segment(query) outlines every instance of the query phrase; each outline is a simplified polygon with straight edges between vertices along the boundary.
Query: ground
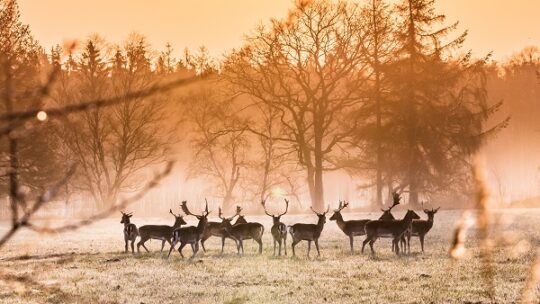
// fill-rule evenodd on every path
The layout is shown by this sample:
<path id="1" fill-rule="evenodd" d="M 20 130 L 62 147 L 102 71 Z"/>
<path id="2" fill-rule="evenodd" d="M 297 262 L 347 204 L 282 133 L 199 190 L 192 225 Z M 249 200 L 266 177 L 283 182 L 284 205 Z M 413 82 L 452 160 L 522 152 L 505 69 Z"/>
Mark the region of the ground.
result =
<path id="1" fill-rule="evenodd" d="M 434 228 L 427 236 L 425 254 L 419 253 L 419 239 L 413 239 L 411 255 L 398 257 L 391 253 L 389 239 L 378 240 L 375 244 L 377 256 L 359 253 L 364 236 L 355 237 L 355 253 L 351 255 L 348 240 L 333 221 L 327 221 L 321 239 L 321 257 L 317 259 L 314 246 L 309 260 L 306 256 L 307 246 L 305 242 L 297 245 L 298 258 L 273 257 L 270 230 L 271 223 L 269 217 L 247 216 L 248 220 L 265 223 L 264 250 L 262 255 L 256 254 L 256 242 L 245 242 L 246 256 L 237 257 L 232 241 L 228 240 L 225 256 L 219 254 L 219 239 L 212 238 L 206 244 L 208 251 L 192 261 L 182 260 L 176 250 L 168 261 L 159 251 L 161 244 L 157 241 L 148 242 L 153 253 L 137 255 L 123 253 L 122 225 L 119 218 L 104 220 L 94 225 L 73 232 L 56 235 L 41 235 L 24 230 L 0 251 L 0 303 L 325 303 L 507 303 L 518 302 L 536 254 L 535 249 L 540 242 L 537 225 L 540 221 L 540 211 L 514 210 L 495 212 L 496 229 L 492 231 L 493 242 L 492 269 L 494 280 L 494 298 L 490 298 L 485 264 L 480 257 L 475 230 L 470 231 L 467 245 L 469 254 L 457 262 L 449 258 L 448 251 L 454 225 L 460 216 L 461 211 L 441 211 L 436 215 Z M 316 215 L 292 216 L 285 215 L 282 220 L 287 224 L 316 221 Z M 168 223 L 167 219 L 138 219 L 136 213 L 132 221 L 138 225 L 152 223 Z M 378 213 L 366 214 L 344 213 L 345 219 L 378 217 Z M 192 249 L 187 246 L 184 253 L 190 254 Z M 196 223 L 189 218 L 190 225 Z"/>

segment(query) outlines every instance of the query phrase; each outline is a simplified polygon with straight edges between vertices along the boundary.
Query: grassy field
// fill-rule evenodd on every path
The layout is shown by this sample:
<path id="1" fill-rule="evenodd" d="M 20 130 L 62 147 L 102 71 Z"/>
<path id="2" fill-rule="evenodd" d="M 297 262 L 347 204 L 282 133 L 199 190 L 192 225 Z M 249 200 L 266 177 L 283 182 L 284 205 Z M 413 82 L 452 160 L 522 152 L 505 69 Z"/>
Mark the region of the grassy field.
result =
<path id="1" fill-rule="evenodd" d="M 392 253 L 389 239 L 378 240 L 375 245 L 377 257 L 359 253 L 363 237 L 356 237 L 356 254 L 350 255 L 348 240 L 332 221 L 327 221 L 320 243 L 322 255 L 319 259 L 313 249 L 311 260 L 306 257 L 307 243 L 301 243 L 297 248 L 298 258 L 272 257 L 272 252 L 269 217 L 246 216 L 248 220 L 264 222 L 266 229 L 263 255 L 256 255 L 256 242 L 245 242 L 246 256 L 236 257 L 233 241 L 228 240 L 225 256 L 219 255 L 219 240 L 214 238 L 207 242 L 208 251 L 192 261 L 182 260 L 176 251 L 169 261 L 159 252 L 160 242 L 154 240 L 147 243 L 155 252 L 135 256 L 123 253 L 122 226 L 116 218 L 102 221 L 90 227 L 59 235 L 45 236 L 27 231 L 22 232 L 0 251 L 0 303 L 281 303 L 510 303 L 518 301 L 536 253 L 540 235 L 537 226 L 540 221 L 540 211 L 514 210 L 496 213 L 493 218 L 498 223 L 491 233 L 494 240 L 492 260 L 494 291 L 494 298 L 490 298 L 489 286 L 485 279 L 485 267 L 480 256 L 474 229 L 470 231 L 467 245 L 470 249 L 466 257 L 458 261 L 451 260 L 447 255 L 455 221 L 459 218 L 460 212 L 442 211 L 437 214 L 434 228 L 426 239 L 426 254 L 419 254 L 419 241 L 413 238 L 412 255 L 397 257 Z M 285 216 L 284 220 L 288 225 L 298 221 L 315 223 L 316 215 Z M 169 224 L 170 218 L 158 220 L 140 219 L 135 215 L 132 221 L 139 225 L 158 222 Z M 375 217 L 379 214 L 345 214 L 345 219 Z M 184 253 L 192 253 L 188 245 Z M 187 221 L 194 225 L 192 218 Z"/>

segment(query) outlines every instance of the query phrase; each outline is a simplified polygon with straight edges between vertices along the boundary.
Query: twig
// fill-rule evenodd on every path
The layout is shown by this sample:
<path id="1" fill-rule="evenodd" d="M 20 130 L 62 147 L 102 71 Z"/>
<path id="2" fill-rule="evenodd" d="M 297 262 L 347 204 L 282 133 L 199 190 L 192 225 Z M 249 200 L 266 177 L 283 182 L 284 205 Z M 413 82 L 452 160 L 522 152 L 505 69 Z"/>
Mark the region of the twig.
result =
<path id="1" fill-rule="evenodd" d="M 19 219 L 12 223 L 11 229 L 0 239 L 0 248 L 10 239 L 14 236 L 14 235 L 21 227 L 30 225 L 29 221 L 36 212 L 46 203 L 53 199 L 57 194 L 61 187 L 65 185 L 71 177 L 75 172 L 77 166 L 73 165 L 64 176 L 64 177 L 55 184 L 41 194 L 32 205 L 30 209 L 24 211 L 24 215 Z"/>
<path id="2" fill-rule="evenodd" d="M 173 81 L 163 85 L 154 85 L 147 89 L 129 93 L 119 96 L 94 100 L 81 103 L 54 108 L 44 109 L 35 109 L 23 111 L 8 113 L 0 115 L 0 121 L 27 120 L 34 119 L 40 111 L 45 111 L 48 117 L 52 117 L 63 116 L 70 113 L 80 112 L 98 108 L 110 106 L 132 100 L 151 96 L 157 93 L 170 91 L 178 87 L 190 84 L 202 80 L 205 76 L 192 76 L 194 77 L 185 78 Z"/>

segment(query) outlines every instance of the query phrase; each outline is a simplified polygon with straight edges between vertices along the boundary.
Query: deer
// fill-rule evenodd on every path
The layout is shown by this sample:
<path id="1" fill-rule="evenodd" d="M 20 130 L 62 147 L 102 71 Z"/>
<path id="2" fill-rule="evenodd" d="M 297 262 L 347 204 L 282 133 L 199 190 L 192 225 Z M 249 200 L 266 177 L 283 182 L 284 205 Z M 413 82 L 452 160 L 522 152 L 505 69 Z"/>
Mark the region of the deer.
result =
<path id="1" fill-rule="evenodd" d="M 241 223 L 233 225 L 231 225 L 230 220 L 228 222 L 220 213 L 220 217 L 223 221 L 223 225 L 225 229 L 237 243 L 237 251 L 238 255 L 244 255 L 243 240 L 252 239 L 258 243 L 259 247 L 258 253 L 262 255 L 262 238 L 264 231 L 264 227 L 262 224 L 254 222 Z M 237 207 L 237 216 L 244 218 L 240 214 L 242 210 L 242 207 Z"/>
<path id="2" fill-rule="evenodd" d="M 395 248 L 396 255 L 400 255 L 399 242 L 402 237 L 410 227 L 414 219 L 418 219 L 420 218 L 413 210 L 408 210 L 403 219 L 399 220 L 377 220 L 369 221 L 365 226 L 366 238 L 363 242 L 362 249 L 362 253 L 364 252 L 364 248 L 367 243 L 369 243 L 371 250 L 372 254 L 375 255 L 375 252 L 373 246 L 374 242 L 380 237 L 388 237 L 392 238 L 392 247 Z"/>
<path id="3" fill-rule="evenodd" d="M 193 253 L 189 260 L 194 258 L 197 253 L 199 249 L 199 242 L 204 231 L 207 223 L 208 222 L 207 218 L 210 213 L 208 210 L 208 203 L 206 202 L 205 210 L 201 212 L 201 215 L 197 215 L 190 212 L 187 206 L 187 202 L 183 201 L 181 204 L 181 208 L 186 215 L 191 215 L 197 218 L 199 221 L 197 226 L 192 226 L 176 228 L 173 232 L 172 237 L 172 243 L 167 257 L 168 259 L 172 251 L 175 247 L 177 243 L 180 243 L 178 250 L 183 260 L 184 256 L 182 253 L 182 249 L 188 244 L 191 245 Z"/>
<path id="4" fill-rule="evenodd" d="M 329 205 L 327 209 L 324 213 L 318 213 L 311 207 L 312 212 L 316 214 L 318 218 L 317 224 L 309 224 L 299 223 L 289 226 L 289 232 L 292 238 L 292 245 L 293 257 L 295 257 L 295 247 L 299 242 L 303 240 L 308 241 L 308 250 L 307 255 L 309 259 L 311 246 L 311 242 L 314 241 L 317 251 L 319 258 L 320 254 L 320 250 L 318 240 L 320 236 L 326 222 L 326 215 L 329 210 Z"/>
<path id="5" fill-rule="evenodd" d="M 428 220 L 416 219 L 412 221 L 411 229 L 407 231 L 404 235 L 401 240 L 403 248 L 405 248 L 405 243 L 407 246 L 407 250 L 410 254 L 410 239 L 414 236 L 419 237 L 421 248 L 422 253 L 424 253 L 424 241 L 426 234 L 430 231 L 433 226 L 434 222 L 434 217 L 440 208 L 440 207 L 434 209 L 432 208 L 431 210 L 423 208 L 423 212 L 427 215 Z M 422 207 L 425 205 L 422 201 Z"/>
<path id="6" fill-rule="evenodd" d="M 340 200 L 338 208 L 334 210 L 334 214 L 330 218 L 331 221 L 335 221 L 339 228 L 349 237 L 351 253 L 352 255 L 354 252 L 353 246 L 354 240 L 354 236 L 358 236 L 365 235 L 365 224 L 370 221 L 369 219 L 345 221 L 342 217 L 341 212 L 344 208 L 348 207 L 349 203 Z"/>
<path id="7" fill-rule="evenodd" d="M 379 218 L 379 220 L 395 220 L 395 218 L 391 212 L 391 210 L 395 207 L 400 204 L 401 197 L 397 192 L 393 192 L 392 194 L 393 198 L 393 204 L 387 209 L 380 208 L 382 209 L 380 210 L 384 212 L 383 213 Z M 393 244 L 392 242 L 392 252 L 395 252 L 394 242 Z"/>
<path id="8" fill-rule="evenodd" d="M 124 230 L 123 230 L 125 245 L 125 253 L 129 252 L 128 251 L 128 242 L 131 242 L 131 245 L 132 253 L 134 253 L 134 243 L 139 233 L 136 225 L 132 223 L 130 223 L 130 218 L 132 217 L 132 213 L 125 213 L 121 211 L 122 217 L 120 223 L 125 225 L 124 226 Z"/>
<path id="9" fill-rule="evenodd" d="M 173 213 L 172 209 L 170 209 L 170 213 L 175 217 L 175 221 L 172 226 L 162 225 L 145 225 L 140 227 L 139 230 L 140 240 L 137 244 L 137 251 L 140 252 L 140 246 L 142 246 L 148 253 L 149 251 L 144 243 L 150 239 L 157 239 L 162 241 L 161 251 L 162 253 L 166 242 L 172 244 L 171 240 L 173 231 L 177 228 L 179 228 L 183 225 L 188 224 L 184 221 L 183 216 L 179 215 Z"/>
<path id="10" fill-rule="evenodd" d="M 240 215 L 241 207 L 237 206 L 236 210 L 236 214 L 231 217 L 225 219 L 221 217 L 222 212 L 220 207 L 219 210 L 219 215 L 223 222 L 208 222 L 205 230 L 201 239 L 201 245 L 204 251 L 206 251 L 204 244 L 205 241 L 212 236 L 220 237 L 222 241 L 221 254 L 223 254 L 224 250 L 225 239 L 230 238 L 236 241 L 225 228 L 226 222 L 230 223 L 234 218 L 234 217 L 239 216 L 233 225 L 234 226 L 238 224 L 243 224 L 247 223 L 244 217 Z"/>
<path id="11" fill-rule="evenodd" d="M 271 228 L 271 232 L 273 239 L 274 250 L 273 253 L 274 257 L 276 254 L 276 244 L 280 245 L 279 246 L 278 255 L 281 256 L 282 242 L 284 246 L 284 254 L 287 255 L 287 246 L 286 242 L 287 236 L 287 228 L 285 224 L 280 221 L 281 217 L 287 213 L 289 204 L 289 200 L 285 199 L 286 207 L 284 212 L 280 214 L 276 215 L 270 214 L 266 209 L 266 204 L 265 200 L 262 200 L 261 203 L 265 212 L 265 214 L 271 217 L 273 221 L 273 224 Z"/>

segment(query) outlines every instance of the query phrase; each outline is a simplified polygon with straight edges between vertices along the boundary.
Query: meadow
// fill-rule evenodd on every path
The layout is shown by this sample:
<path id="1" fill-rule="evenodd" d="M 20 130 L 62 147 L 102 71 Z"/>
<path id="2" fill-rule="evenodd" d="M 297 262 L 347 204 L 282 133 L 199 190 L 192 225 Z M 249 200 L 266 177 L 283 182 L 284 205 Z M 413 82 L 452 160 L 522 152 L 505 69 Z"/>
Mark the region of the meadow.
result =
<path id="1" fill-rule="evenodd" d="M 426 253 L 421 255 L 418 239 L 413 238 L 411 246 L 412 254 L 397 257 L 392 253 L 389 239 L 379 239 L 375 244 L 377 256 L 371 256 L 367 245 L 365 255 L 360 253 L 363 236 L 355 238 L 355 253 L 351 255 L 347 238 L 332 221 L 327 221 L 320 240 L 322 256 L 318 259 L 313 246 L 310 259 L 306 257 L 307 243 L 303 242 L 297 246 L 297 258 L 291 258 L 290 240 L 289 236 L 289 256 L 273 257 L 269 217 L 246 215 L 248 221 L 259 221 L 265 224 L 264 253 L 258 256 L 256 242 L 245 241 L 246 256 L 238 257 L 232 240 L 227 241 L 224 256 L 220 255 L 220 240 L 212 238 L 205 243 L 209 252 L 199 254 L 194 260 L 182 260 L 176 250 L 167 261 L 166 252 L 160 253 L 161 241 L 149 241 L 146 246 L 154 252 L 135 255 L 123 253 L 123 238 L 120 217 L 107 219 L 76 231 L 55 235 L 41 235 L 24 229 L 0 251 L 0 303 L 338 303 L 511 303 L 519 301 L 540 241 L 537 225 L 540 221 L 540 210 L 506 210 L 493 212 L 494 229 L 490 231 L 492 254 L 487 265 L 479 250 L 479 241 L 473 227 L 469 232 L 466 255 L 460 260 L 450 259 L 448 252 L 455 223 L 461 215 L 461 211 L 441 211 L 436 215 L 434 228 L 426 237 Z M 299 222 L 317 222 L 314 214 L 284 216 L 283 221 L 288 224 Z M 139 226 L 151 223 L 173 224 L 169 215 L 159 219 L 141 219 L 135 214 L 132 221 Z M 377 218 L 378 213 L 344 213 L 345 220 L 356 218 Z M 196 224 L 193 218 L 185 217 L 189 224 Z M 183 252 L 189 256 L 192 250 L 187 246 Z M 404 212 L 395 212 L 396 217 Z"/>

